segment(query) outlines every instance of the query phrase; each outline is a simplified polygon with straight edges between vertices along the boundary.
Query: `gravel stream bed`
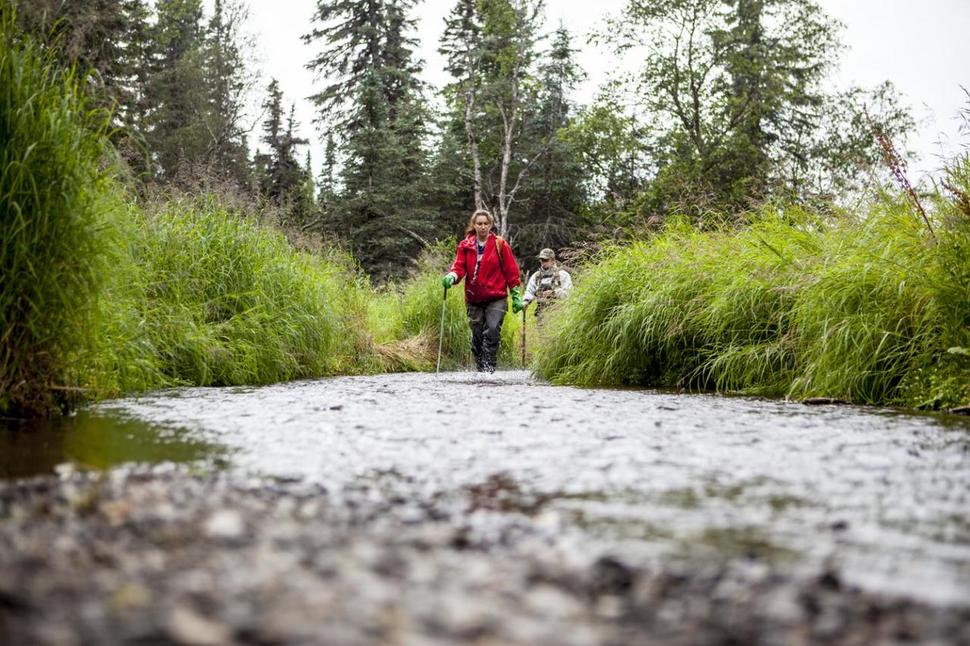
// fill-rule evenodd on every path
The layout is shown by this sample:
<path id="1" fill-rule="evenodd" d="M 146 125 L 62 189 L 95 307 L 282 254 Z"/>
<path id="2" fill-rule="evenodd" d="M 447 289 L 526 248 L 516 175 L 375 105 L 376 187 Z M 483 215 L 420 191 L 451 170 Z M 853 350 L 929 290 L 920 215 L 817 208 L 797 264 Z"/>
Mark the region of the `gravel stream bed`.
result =
<path id="1" fill-rule="evenodd" d="M 449 496 L 402 495 L 402 482 L 384 489 L 376 482 L 331 491 L 297 482 L 239 479 L 226 475 L 194 475 L 185 468 L 118 469 L 108 474 L 65 472 L 59 478 L 44 477 L 0 485 L 0 641 L 9 644 L 548 644 L 783 644 L 970 643 L 970 607 L 929 605 L 898 595 L 871 594 L 843 583 L 837 570 L 824 570 L 798 577 L 752 558 L 649 566 L 591 546 L 582 533 L 554 525 L 538 511 L 539 505 L 497 478 Z"/>
<path id="2" fill-rule="evenodd" d="M 99 404 L 45 433 L 8 432 L 0 445 L 0 547 L 0 644 L 362 644 L 966 644 L 970 642 L 970 425 L 964 420 L 851 407 L 640 391 L 555 388 L 514 371 L 486 377 L 463 373 L 334 378 L 257 388 L 181 389 Z"/>

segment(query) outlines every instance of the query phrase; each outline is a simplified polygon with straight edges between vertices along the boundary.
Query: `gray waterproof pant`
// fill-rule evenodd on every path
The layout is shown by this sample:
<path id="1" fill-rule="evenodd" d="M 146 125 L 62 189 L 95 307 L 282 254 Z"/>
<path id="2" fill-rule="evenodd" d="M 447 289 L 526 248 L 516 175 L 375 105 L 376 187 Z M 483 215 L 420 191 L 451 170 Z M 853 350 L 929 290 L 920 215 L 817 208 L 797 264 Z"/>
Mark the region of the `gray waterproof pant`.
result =
<path id="1" fill-rule="evenodd" d="M 471 342 L 472 351 L 476 362 L 476 368 L 480 371 L 491 372 L 495 370 L 500 339 L 501 329 L 507 307 L 506 297 L 495 300 L 479 303 L 466 303 L 466 309 L 472 333 Z"/>

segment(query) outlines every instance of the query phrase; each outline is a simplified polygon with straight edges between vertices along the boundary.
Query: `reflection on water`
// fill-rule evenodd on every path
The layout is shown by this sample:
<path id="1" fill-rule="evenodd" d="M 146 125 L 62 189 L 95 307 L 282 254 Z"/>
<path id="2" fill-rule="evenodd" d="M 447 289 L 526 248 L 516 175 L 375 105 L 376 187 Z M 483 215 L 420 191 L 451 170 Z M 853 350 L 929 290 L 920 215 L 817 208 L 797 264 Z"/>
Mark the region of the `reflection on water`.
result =
<path id="1" fill-rule="evenodd" d="M 7 420 L 0 421 L 0 478 L 17 478 L 53 473 L 57 465 L 70 461 L 79 467 L 102 469 L 126 463 L 196 462 L 203 460 L 215 465 L 226 451 L 224 447 L 192 437 L 184 430 L 174 429 L 119 414 L 82 412 L 68 417 L 25 421 Z"/>

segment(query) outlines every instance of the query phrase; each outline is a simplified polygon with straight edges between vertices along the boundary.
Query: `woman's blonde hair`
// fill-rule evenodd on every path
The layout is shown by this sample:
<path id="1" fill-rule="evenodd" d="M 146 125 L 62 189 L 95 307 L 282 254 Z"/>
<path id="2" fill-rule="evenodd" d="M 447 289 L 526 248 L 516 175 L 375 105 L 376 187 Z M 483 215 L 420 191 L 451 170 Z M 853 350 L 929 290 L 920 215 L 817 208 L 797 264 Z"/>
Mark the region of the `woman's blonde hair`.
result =
<path id="1" fill-rule="evenodd" d="M 490 212 L 484 209 L 479 209 L 474 211 L 469 220 L 466 228 L 465 235 L 472 233 L 475 231 L 474 225 L 475 221 L 478 216 L 483 215 L 487 217 L 490 225 L 494 224 L 494 220 Z"/>

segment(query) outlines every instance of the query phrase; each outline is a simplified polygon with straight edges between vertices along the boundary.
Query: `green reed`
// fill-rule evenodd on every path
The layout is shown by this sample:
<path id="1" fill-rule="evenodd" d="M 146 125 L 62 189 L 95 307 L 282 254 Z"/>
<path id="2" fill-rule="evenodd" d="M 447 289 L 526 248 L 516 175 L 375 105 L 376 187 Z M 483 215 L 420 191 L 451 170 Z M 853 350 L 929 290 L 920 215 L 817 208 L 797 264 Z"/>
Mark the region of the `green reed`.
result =
<path id="1" fill-rule="evenodd" d="M 0 415 L 40 415 L 69 407 L 84 391 L 77 374 L 76 359 L 95 343 L 96 307 L 111 241 L 111 220 L 116 208 L 104 137 L 109 125 L 109 115 L 91 108 L 83 93 L 84 77 L 74 71 L 59 69 L 49 54 L 19 34 L 10 11 L 0 12 L 0 259 Z"/>
<path id="2" fill-rule="evenodd" d="M 860 402 L 939 408 L 970 402 L 970 215 L 960 210 L 959 199 L 938 196 L 934 217 L 938 220 L 936 241 L 905 200 L 886 194 L 862 216 L 821 217 L 795 209 L 765 209 L 751 216 L 747 226 L 702 232 L 674 220 L 659 237 L 606 251 L 583 272 L 573 295 L 554 312 L 535 364 L 539 374 L 558 383 L 668 386 L 774 396 L 826 396 Z M 965 165 L 950 182 L 967 184 Z"/>
<path id="3" fill-rule="evenodd" d="M 260 226 L 255 215 L 229 208 L 213 196 L 175 198 L 135 214 L 138 242 L 131 248 L 139 294 L 135 308 L 143 322 L 142 340 L 153 348 L 160 371 L 168 382 L 201 385 L 226 385 L 264 383 L 343 372 L 353 363 L 357 339 L 352 322 L 359 304 L 354 297 L 358 288 L 352 268 L 330 259 L 295 251 L 282 234 Z"/>

